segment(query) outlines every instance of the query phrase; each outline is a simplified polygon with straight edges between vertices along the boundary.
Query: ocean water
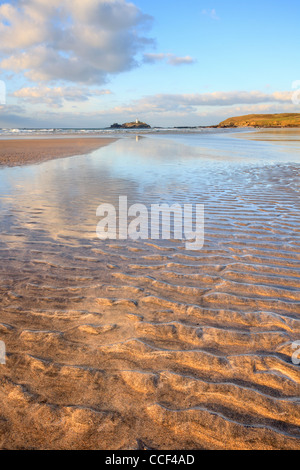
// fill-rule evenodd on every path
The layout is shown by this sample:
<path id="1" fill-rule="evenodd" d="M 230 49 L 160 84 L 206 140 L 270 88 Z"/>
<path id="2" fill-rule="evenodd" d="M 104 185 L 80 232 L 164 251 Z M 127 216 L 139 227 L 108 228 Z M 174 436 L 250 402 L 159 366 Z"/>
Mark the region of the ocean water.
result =
<path id="1" fill-rule="evenodd" d="M 163 128 L 141 129 L 138 130 L 134 129 L 121 129 L 99 128 L 0 128 L 0 138 L 5 138 L 10 137 L 17 138 L 47 136 L 51 137 L 60 136 L 74 136 L 72 135 L 81 136 L 114 135 L 123 136 L 135 134 L 169 134 L 197 134 L 199 135 L 206 134 L 225 133 L 229 131 L 225 129 L 193 128 L 188 128 L 184 129 L 180 128 Z M 231 130 L 231 132 L 239 132 L 239 130 Z"/>

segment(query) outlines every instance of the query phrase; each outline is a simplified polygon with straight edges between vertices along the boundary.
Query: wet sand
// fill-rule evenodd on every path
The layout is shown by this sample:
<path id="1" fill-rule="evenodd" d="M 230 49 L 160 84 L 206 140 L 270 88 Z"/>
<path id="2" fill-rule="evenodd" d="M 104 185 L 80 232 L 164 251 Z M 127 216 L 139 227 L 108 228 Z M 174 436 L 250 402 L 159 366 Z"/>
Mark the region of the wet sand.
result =
<path id="1" fill-rule="evenodd" d="M 195 180 L 195 190 L 205 198 L 206 214 L 205 245 L 201 251 L 188 252 L 179 241 L 119 242 L 101 242 L 93 238 L 85 239 L 74 221 L 67 231 L 65 218 L 71 207 L 59 219 L 59 212 L 70 197 L 68 179 L 76 180 L 76 169 L 72 158 L 64 179 L 58 182 L 62 198 L 53 202 L 48 195 L 53 193 L 53 179 L 42 181 L 40 199 L 31 200 L 15 192 L 13 210 L 6 195 L 7 218 L 3 218 L 3 230 L 0 245 L 0 282 L 1 302 L 0 337 L 7 345 L 7 364 L 0 367 L 0 448 L 8 449 L 300 449 L 300 367 L 292 363 L 293 343 L 300 339 L 300 305 L 299 164 L 292 164 L 240 167 L 213 167 L 212 185 L 203 175 L 203 186 Z M 123 180 L 118 173 L 113 186 L 104 170 L 120 146 L 122 156 L 127 143 L 119 141 L 110 148 L 98 173 L 93 159 L 90 175 L 81 168 L 78 173 L 89 182 L 89 192 L 84 186 L 78 197 L 72 196 L 72 207 L 79 207 L 85 194 L 90 205 L 93 193 L 93 174 L 97 183 L 96 194 L 101 190 L 99 179 L 101 174 L 104 196 L 113 187 L 118 195 Z M 154 166 L 153 149 L 144 141 L 142 147 Z M 86 208 L 71 215 L 89 213 Z M 180 194 L 180 185 L 176 183 L 176 194 Z"/>
<path id="2" fill-rule="evenodd" d="M 16 166 L 43 162 L 48 160 L 68 157 L 76 155 L 81 155 L 89 153 L 99 148 L 109 144 L 115 141 L 115 139 L 103 138 L 76 138 L 72 138 L 24 139 L 16 139 L 0 140 L 0 166 Z"/>

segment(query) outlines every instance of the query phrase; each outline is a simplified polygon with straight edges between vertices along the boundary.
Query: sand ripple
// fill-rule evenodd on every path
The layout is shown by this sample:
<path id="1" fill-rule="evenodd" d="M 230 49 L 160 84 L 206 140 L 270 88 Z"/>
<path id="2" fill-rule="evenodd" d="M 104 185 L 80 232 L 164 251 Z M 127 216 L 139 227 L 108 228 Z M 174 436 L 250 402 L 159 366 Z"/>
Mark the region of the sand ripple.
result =
<path id="1" fill-rule="evenodd" d="M 2 239 L 0 246 L 3 262 L 0 269 L 1 313 L 0 334 L 7 347 L 7 364 L 0 367 L 0 446 L 4 449 L 66 449 L 136 449 L 143 448 L 166 449 L 300 449 L 299 367 L 292 363 L 293 342 L 300 339 L 300 256 L 299 221 L 295 197 L 295 185 L 287 185 L 277 171 L 269 189 L 249 185 L 245 196 L 235 187 L 224 195 L 221 204 L 216 203 L 220 188 L 214 187 L 208 207 L 205 248 L 199 252 L 186 252 L 178 242 L 124 243 L 106 243 L 92 240 L 85 244 L 67 244 L 41 236 L 38 240 L 19 243 L 19 233 Z"/>

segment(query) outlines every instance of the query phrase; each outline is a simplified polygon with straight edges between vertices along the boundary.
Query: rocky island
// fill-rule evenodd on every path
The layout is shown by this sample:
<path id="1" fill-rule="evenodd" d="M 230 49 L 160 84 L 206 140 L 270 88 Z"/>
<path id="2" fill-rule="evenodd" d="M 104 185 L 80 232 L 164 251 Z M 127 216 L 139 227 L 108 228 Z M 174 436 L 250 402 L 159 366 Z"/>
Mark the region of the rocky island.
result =
<path id="1" fill-rule="evenodd" d="M 221 128 L 237 128 L 248 127 L 271 128 L 289 128 L 300 127 L 300 113 L 287 113 L 285 114 L 251 114 L 249 115 L 230 118 L 222 122 L 216 127 Z"/>
<path id="2" fill-rule="evenodd" d="M 109 127 L 112 129 L 150 129 L 151 127 L 151 126 L 143 122 L 136 120 L 135 122 L 131 122 L 122 124 L 115 123 Z"/>

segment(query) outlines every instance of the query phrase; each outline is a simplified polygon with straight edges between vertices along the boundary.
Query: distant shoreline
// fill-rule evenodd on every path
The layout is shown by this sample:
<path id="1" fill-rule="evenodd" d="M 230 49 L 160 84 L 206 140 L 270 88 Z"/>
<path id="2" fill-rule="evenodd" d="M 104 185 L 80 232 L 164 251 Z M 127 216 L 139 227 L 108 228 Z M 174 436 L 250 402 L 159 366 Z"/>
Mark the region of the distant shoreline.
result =
<path id="1" fill-rule="evenodd" d="M 186 129 L 215 128 L 248 128 L 246 127 L 255 128 L 296 128 L 300 127 L 300 113 L 282 113 L 280 114 L 253 114 L 229 118 L 217 125 L 203 126 L 174 126 L 173 129 L 182 130 Z M 130 122 L 121 125 L 117 123 L 111 125 L 109 129 L 130 129 L 134 130 L 143 129 L 159 129 L 156 126 L 152 127 L 148 124 L 138 121 L 134 122 Z"/>

